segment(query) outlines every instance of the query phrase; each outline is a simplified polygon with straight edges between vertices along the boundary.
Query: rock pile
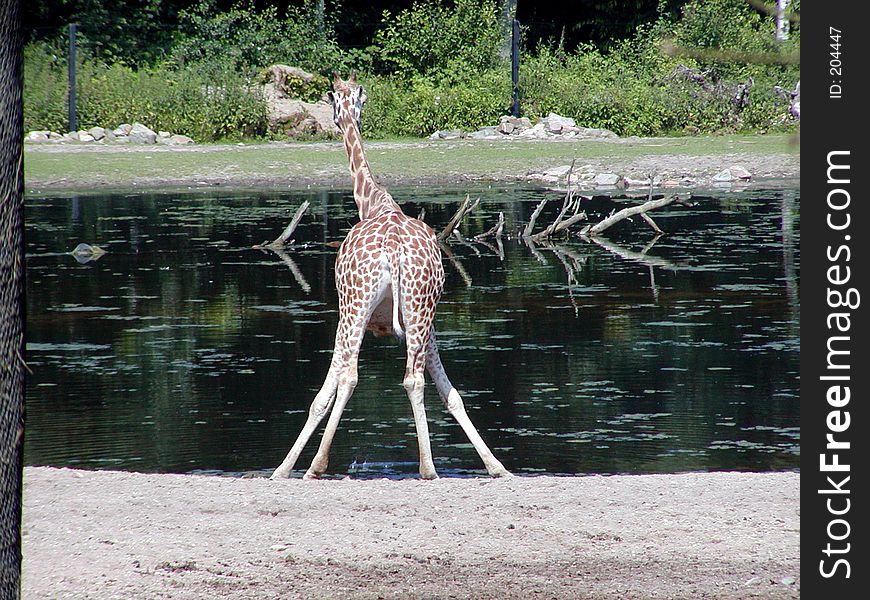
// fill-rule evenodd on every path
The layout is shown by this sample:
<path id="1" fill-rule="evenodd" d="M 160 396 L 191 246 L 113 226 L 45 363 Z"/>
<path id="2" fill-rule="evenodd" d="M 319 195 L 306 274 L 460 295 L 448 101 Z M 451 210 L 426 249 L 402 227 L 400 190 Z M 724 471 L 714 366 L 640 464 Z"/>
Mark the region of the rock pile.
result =
<path id="1" fill-rule="evenodd" d="M 571 175 L 571 185 L 577 189 L 624 189 L 638 191 L 645 191 L 649 189 L 650 181 L 648 176 L 635 173 L 626 174 L 609 172 L 599 172 L 591 165 L 575 165 L 573 172 L 570 165 L 562 165 L 539 172 L 528 173 L 527 179 L 549 186 L 566 186 L 569 172 Z M 720 170 L 714 175 L 694 178 L 683 175 L 664 174 L 654 176 L 652 184 L 656 188 L 693 188 L 706 185 L 714 187 L 738 185 L 750 181 L 753 175 L 739 164 Z"/>
<path id="2" fill-rule="evenodd" d="M 444 139 L 460 139 L 464 138 L 489 140 L 518 138 L 523 139 L 613 139 L 618 137 L 614 132 L 604 129 L 579 127 L 573 119 L 551 113 L 546 117 L 540 118 L 533 126 L 527 117 L 501 116 L 497 126 L 488 126 L 467 134 L 459 130 L 437 131 L 428 138 L 433 140 Z"/>
<path id="3" fill-rule="evenodd" d="M 112 143 L 180 145 L 193 144 L 194 140 L 187 136 L 163 131 L 155 132 L 141 123 L 128 124 L 124 123 L 113 129 L 99 127 L 62 134 L 52 131 L 41 130 L 29 132 L 25 138 L 25 142 L 36 143 Z"/>

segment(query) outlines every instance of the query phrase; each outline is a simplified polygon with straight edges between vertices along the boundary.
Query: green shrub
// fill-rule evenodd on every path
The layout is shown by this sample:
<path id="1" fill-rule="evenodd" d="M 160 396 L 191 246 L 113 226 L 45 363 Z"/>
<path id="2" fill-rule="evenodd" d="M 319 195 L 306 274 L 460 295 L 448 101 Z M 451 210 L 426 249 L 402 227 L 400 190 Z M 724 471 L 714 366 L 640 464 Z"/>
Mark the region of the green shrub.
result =
<path id="1" fill-rule="evenodd" d="M 408 83 L 381 76 L 370 76 L 363 79 L 368 91 L 369 100 L 365 107 L 363 122 L 364 134 L 371 137 L 426 136 L 438 130 L 456 129 L 475 130 L 484 126 L 496 124 L 499 117 L 508 111 L 510 100 L 510 74 L 503 71 L 489 70 L 479 75 L 477 80 L 462 86 L 438 85 L 426 78 L 418 78 Z"/>
<path id="2" fill-rule="evenodd" d="M 249 76 L 255 75 L 260 69 L 280 63 L 299 67 L 309 71 L 324 73 L 344 66 L 344 58 L 335 41 L 329 21 L 321 29 L 317 21 L 315 0 L 304 0 L 301 6 L 289 6 L 283 18 L 279 16 L 276 6 L 269 5 L 258 11 L 251 0 L 239 0 L 229 11 L 219 12 L 214 0 L 201 0 L 193 8 L 179 12 L 182 35 L 170 54 L 172 62 L 179 67 L 195 64 L 217 65 L 238 70 Z"/>
<path id="3" fill-rule="evenodd" d="M 27 45 L 24 50 L 24 84 L 23 88 L 24 122 L 25 131 L 40 130 L 65 131 L 67 127 L 68 114 L 68 79 L 66 69 L 66 58 L 48 43 L 42 42 Z"/>
<path id="4" fill-rule="evenodd" d="M 498 21 L 495 2 L 491 0 L 418 0 L 409 8 L 395 14 L 385 11 L 383 17 L 385 26 L 376 33 L 373 41 L 376 64 L 385 72 L 408 81 L 420 76 L 453 84 L 469 81 L 494 65 L 502 37 Z"/>
<path id="5" fill-rule="evenodd" d="M 156 130 L 160 129 L 188 135 L 198 141 L 213 141 L 223 139 L 239 139 L 265 135 L 266 129 L 265 104 L 257 89 L 236 73 L 226 68 L 192 68 L 182 72 L 163 68 L 135 71 L 119 65 L 107 66 L 88 62 L 82 70 L 80 101 L 80 121 L 83 126 L 116 126 L 120 123 L 139 121 Z"/>

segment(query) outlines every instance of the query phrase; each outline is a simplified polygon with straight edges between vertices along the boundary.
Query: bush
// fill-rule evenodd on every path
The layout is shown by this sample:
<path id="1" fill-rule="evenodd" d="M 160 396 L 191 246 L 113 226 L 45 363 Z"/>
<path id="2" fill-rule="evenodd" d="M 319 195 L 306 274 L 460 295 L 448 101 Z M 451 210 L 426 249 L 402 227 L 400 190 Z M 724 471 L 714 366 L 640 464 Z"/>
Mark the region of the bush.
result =
<path id="1" fill-rule="evenodd" d="M 247 138 L 266 135 L 265 103 L 256 86 L 251 86 L 246 79 L 230 69 L 203 66 L 176 71 L 161 67 L 136 70 L 120 64 L 105 65 L 85 55 L 78 66 L 78 95 L 77 110 L 79 127 L 87 129 L 94 126 L 115 127 L 122 123 L 139 121 L 156 130 L 160 129 L 191 136 L 198 141 Z M 67 63 L 44 44 L 31 44 L 25 50 L 25 129 L 67 130 Z"/>
<path id="2" fill-rule="evenodd" d="M 68 113 L 68 79 L 66 69 L 66 58 L 48 43 L 42 42 L 27 45 L 24 50 L 24 84 L 23 88 L 24 122 L 25 131 L 40 130 L 64 131 L 67 127 Z"/>
<path id="3" fill-rule="evenodd" d="M 422 76 L 446 84 L 456 84 L 470 81 L 493 66 L 496 61 L 502 36 L 499 26 L 495 2 L 491 0 L 451 0 L 447 3 L 436 0 L 418 0 L 411 7 L 394 15 L 388 11 L 384 12 L 383 19 L 385 26 L 374 35 L 374 50 L 376 65 L 384 72 L 398 77 L 406 82 Z"/>
<path id="4" fill-rule="evenodd" d="M 199 141 L 212 141 L 224 139 L 240 139 L 265 135 L 266 130 L 266 113 L 263 98 L 240 75 L 226 68 L 207 68 L 189 69 L 183 72 L 169 70 L 165 68 L 135 71 L 119 65 L 108 66 L 88 62 L 82 70 L 80 122 L 84 126 L 115 126 L 120 123 L 139 121 L 152 128 L 185 134 Z"/>
<path id="5" fill-rule="evenodd" d="M 201 141 L 266 135 L 265 103 L 259 92 L 263 68 L 278 63 L 290 64 L 320 75 L 362 67 L 370 98 L 363 116 L 364 133 L 370 137 L 425 136 L 442 129 L 475 130 L 495 123 L 509 111 L 511 100 L 510 68 L 497 54 L 502 38 L 494 0 L 420 0 L 399 13 L 384 12 L 384 25 L 366 51 L 337 49 L 331 22 L 319 30 L 313 0 L 280 16 L 272 5 L 258 12 L 252 0 L 243 0 L 221 14 L 214 0 L 202 0 L 180 16 L 184 30 L 164 64 L 136 70 L 122 64 L 105 64 L 84 48 L 79 71 L 79 111 L 81 126 L 110 125 L 138 120 L 152 127 L 186 134 Z M 799 66 L 727 63 L 715 58 L 717 50 L 742 51 L 758 55 L 799 50 L 799 28 L 794 28 L 789 43 L 775 43 L 771 18 L 758 14 L 741 0 L 690 0 L 676 23 L 665 16 L 640 28 L 634 38 L 612 44 L 606 51 L 587 45 L 568 53 L 562 47 L 541 46 L 521 56 L 521 111 L 532 120 L 552 112 L 574 118 L 580 126 L 608 128 L 621 135 L 659 135 L 682 132 L 687 128 L 707 133 L 787 129 L 795 124 L 786 115 L 786 104 L 773 90 L 776 85 L 790 90 L 800 76 Z M 25 51 L 25 128 L 64 130 L 66 122 L 66 59 L 53 45 L 29 44 Z M 698 59 L 666 56 L 659 49 L 666 38 L 682 46 L 712 51 Z M 706 89 L 673 73 L 680 63 L 702 74 L 715 88 Z M 734 107 L 727 91 L 752 80 L 748 106 Z M 322 77 L 303 95 L 314 101 L 330 82 Z"/>
<path id="6" fill-rule="evenodd" d="M 343 68 L 345 59 L 335 42 L 328 22 L 321 31 L 317 21 L 315 0 L 304 0 L 301 6 L 289 6 L 283 18 L 279 17 L 276 6 L 267 6 L 259 12 L 251 0 L 240 0 L 227 12 L 219 12 L 213 0 L 202 0 L 192 8 L 178 13 L 183 34 L 171 53 L 171 61 L 179 68 L 194 64 L 216 65 L 237 70 L 251 77 L 263 68 L 280 63 L 296 66 L 312 72 L 326 73 L 335 68 Z"/>
<path id="7" fill-rule="evenodd" d="M 470 82 L 463 86 L 438 85 L 425 78 L 417 78 L 408 83 L 382 76 L 370 76 L 363 79 L 368 91 L 369 99 L 364 112 L 363 125 L 365 134 L 372 137 L 427 136 L 436 130 L 457 129 L 472 130 L 497 123 L 499 117 L 507 112 L 510 101 L 510 74 L 503 71 L 490 70 L 481 74 L 475 82 Z"/>

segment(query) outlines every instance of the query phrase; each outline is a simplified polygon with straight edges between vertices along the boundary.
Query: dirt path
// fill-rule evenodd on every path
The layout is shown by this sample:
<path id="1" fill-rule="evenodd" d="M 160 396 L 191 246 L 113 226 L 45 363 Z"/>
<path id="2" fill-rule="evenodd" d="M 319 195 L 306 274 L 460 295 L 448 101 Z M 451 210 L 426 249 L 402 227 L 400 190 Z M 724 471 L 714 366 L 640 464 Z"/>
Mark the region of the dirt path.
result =
<path id="1" fill-rule="evenodd" d="M 180 598 L 580 598 L 611 599 L 656 598 L 799 598 L 799 474 L 704 473 L 648 476 L 526 477 L 503 480 L 478 479 L 333 481 L 314 482 L 80 471 L 48 468 L 25 469 L 24 598 Z"/>

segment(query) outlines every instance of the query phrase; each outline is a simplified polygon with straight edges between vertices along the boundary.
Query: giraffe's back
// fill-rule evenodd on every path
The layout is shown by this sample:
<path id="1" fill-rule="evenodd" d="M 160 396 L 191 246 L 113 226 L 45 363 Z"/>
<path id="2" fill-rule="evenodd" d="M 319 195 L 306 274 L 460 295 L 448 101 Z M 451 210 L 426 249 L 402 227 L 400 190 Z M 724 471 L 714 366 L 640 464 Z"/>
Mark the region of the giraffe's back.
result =
<path id="1" fill-rule="evenodd" d="M 400 337 L 407 328 L 422 325 L 427 329 L 434 317 L 435 309 L 443 289 L 444 275 L 440 247 L 432 229 L 422 221 L 394 211 L 361 221 L 353 227 L 339 249 L 336 264 L 336 283 L 340 307 L 363 301 L 359 292 L 371 286 L 375 305 L 367 328 L 377 335 L 388 335 L 392 333 Z"/>

